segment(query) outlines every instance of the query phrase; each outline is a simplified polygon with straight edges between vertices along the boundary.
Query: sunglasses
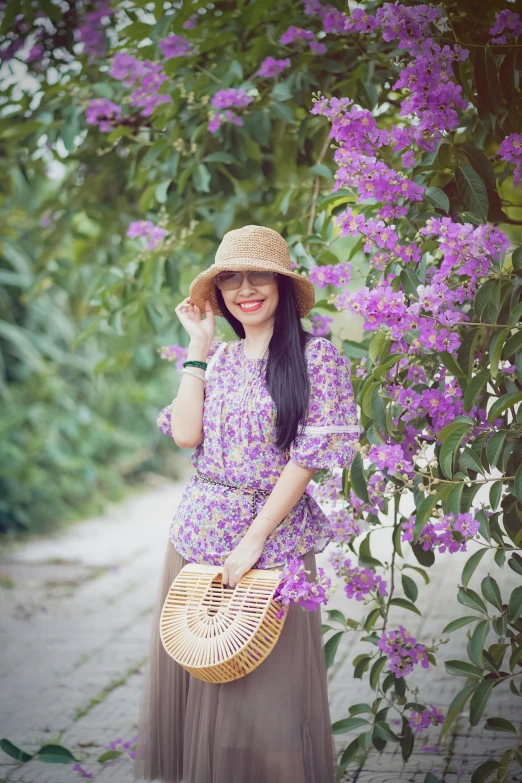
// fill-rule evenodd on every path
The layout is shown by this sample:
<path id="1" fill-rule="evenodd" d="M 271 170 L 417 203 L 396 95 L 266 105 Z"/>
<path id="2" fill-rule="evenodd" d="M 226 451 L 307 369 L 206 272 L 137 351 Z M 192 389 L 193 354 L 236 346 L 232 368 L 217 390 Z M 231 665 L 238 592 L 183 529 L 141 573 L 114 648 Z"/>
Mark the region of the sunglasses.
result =
<path id="1" fill-rule="evenodd" d="M 252 287 L 256 287 L 271 284 L 274 280 L 277 274 L 271 271 L 263 270 L 261 271 L 250 271 L 246 273 L 238 272 L 223 272 L 214 277 L 214 282 L 218 289 L 223 290 L 232 290 L 239 289 L 242 285 L 245 276 Z"/>

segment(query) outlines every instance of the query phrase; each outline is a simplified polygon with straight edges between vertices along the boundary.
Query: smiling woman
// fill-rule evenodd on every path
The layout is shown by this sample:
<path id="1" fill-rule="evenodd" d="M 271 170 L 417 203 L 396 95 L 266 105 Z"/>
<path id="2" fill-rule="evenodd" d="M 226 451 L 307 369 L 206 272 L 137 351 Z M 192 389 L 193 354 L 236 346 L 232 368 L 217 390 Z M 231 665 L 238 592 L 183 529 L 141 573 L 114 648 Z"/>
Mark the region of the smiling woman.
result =
<path id="1" fill-rule="evenodd" d="M 300 320 L 314 304 L 313 284 L 291 271 L 289 249 L 282 236 L 268 227 L 248 226 L 227 233 L 218 250 L 215 263 L 192 283 L 189 296 L 175 310 L 191 338 L 188 353 L 191 373 L 183 376 L 175 406 L 170 408 L 170 429 L 162 427 L 179 445 L 196 446 L 192 459 L 197 472 L 186 487 L 172 523 L 153 629 L 149 677 L 142 704 L 135 768 L 141 778 L 190 783 L 334 783 L 334 749 L 330 721 L 320 613 L 303 611 L 297 604 L 290 605 L 283 631 L 273 650 L 253 672 L 231 683 L 205 683 L 191 676 L 169 657 L 159 642 L 158 619 L 170 583 L 188 561 L 222 566 L 222 583 L 234 587 L 251 568 L 279 568 L 294 558 L 302 559 L 310 580 L 316 580 L 315 556 L 334 537 L 328 519 L 305 489 L 317 469 L 350 465 L 359 432 L 348 364 L 330 341 L 307 334 Z M 224 315 L 240 339 L 224 343 L 214 342 L 214 314 Z M 195 368 L 206 367 L 205 376 Z"/>

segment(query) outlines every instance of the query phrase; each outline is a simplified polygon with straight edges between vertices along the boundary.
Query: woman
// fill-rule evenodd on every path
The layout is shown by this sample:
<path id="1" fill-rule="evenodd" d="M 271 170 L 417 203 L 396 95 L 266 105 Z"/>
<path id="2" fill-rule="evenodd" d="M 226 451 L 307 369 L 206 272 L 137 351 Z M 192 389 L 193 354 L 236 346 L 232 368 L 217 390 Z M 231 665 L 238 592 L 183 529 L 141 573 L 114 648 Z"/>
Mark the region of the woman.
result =
<path id="1" fill-rule="evenodd" d="M 192 282 L 188 297 L 175 310 L 190 338 L 187 361 L 175 402 L 160 414 L 159 425 L 183 448 L 194 448 L 193 462 L 198 472 L 188 483 L 172 523 L 155 614 L 148 680 L 142 699 L 135 767 L 137 777 L 180 783 L 334 783 L 334 749 L 330 723 L 320 612 L 309 613 L 291 604 L 280 636 L 270 655 L 251 674 L 227 684 L 206 683 L 192 677 L 165 653 L 158 634 L 159 612 L 172 581 L 187 561 L 223 566 L 222 582 L 233 588 L 250 568 L 279 568 L 292 557 L 302 557 L 311 581 L 316 579 L 315 555 L 333 538 L 328 521 L 306 489 L 316 470 L 349 465 L 354 455 L 353 444 L 359 432 L 348 367 L 340 352 L 326 338 L 314 338 L 303 329 L 300 321 L 314 305 L 314 288 L 309 281 L 291 270 L 289 248 L 281 235 L 267 227 L 249 226 L 225 234 L 213 265 Z M 214 314 L 223 314 L 241 339 L 227 343 L 214 343 Z"/>

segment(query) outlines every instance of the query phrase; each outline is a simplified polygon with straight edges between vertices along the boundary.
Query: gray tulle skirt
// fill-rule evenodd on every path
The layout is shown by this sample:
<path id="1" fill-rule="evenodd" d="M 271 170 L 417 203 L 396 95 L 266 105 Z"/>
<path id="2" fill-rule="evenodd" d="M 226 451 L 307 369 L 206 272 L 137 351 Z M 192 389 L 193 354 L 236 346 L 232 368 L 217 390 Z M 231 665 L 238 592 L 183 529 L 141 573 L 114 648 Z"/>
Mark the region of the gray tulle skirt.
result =
<path id="1" fill-rule="evenodd" d="M 187 562 L 169 541 L 165 558 L 153 619 L 150 659 L 144 671 L 144 689 L 141 699 L 134 773 L 137 779 L 158 780 L 168 783 L 334 783 L 334 747 L 330 718 L 320 612 L 307 612 L 295 605 L 291 605 L 279 639 L 269 656 L 250 674 L 234 682 L 222 684 L 206 683 L 191 676 L 164 651 L 159 634 L 159 621 L 162 605 L 172 581 Z M 316 578 L 315 553 L 311 551 L 302 557 L 311 580 Z"/>

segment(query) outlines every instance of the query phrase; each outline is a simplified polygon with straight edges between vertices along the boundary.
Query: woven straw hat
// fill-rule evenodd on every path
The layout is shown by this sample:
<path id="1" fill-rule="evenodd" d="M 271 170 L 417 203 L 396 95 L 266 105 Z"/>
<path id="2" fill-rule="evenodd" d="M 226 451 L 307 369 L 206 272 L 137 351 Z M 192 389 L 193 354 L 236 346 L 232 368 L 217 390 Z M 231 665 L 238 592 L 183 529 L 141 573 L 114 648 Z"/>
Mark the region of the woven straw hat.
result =
<path id="1" fill-rule="evenodd" d="M 222 271 L 270 270 L 294 279 L 299 314 L 301 318 L 307 315 L 315 304 L 315 293 L 313 284 L 306 278 L 292 270 L 289 248 L 284 238 L 276 231 L 265 226 L 248 225 L 239 229 L 231 230 L 225 234 L 218 248 L 213 265 L 197 276 L 190 286 L 189 293 L 192 300 L 203 313 L 205 300 L 209 299 L 215 315 L 222 315 L 216 296 L 216 290 L 213 278 Z"/>

